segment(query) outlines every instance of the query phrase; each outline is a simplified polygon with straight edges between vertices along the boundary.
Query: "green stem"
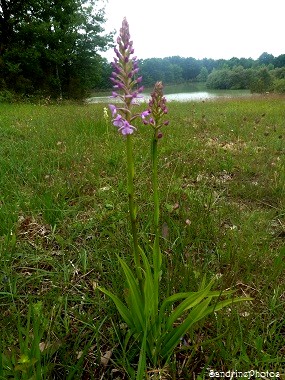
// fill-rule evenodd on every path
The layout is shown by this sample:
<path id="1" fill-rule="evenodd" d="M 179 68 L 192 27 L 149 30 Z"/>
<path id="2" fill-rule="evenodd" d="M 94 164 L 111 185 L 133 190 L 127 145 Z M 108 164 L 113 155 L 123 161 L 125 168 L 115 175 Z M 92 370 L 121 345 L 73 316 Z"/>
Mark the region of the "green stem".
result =
<path id="1" fill-rule="evenodd" d="M 161 260 L 162 262 L 159 240 L 160 235 L 159 230 L 159 219 L 160 215 L 159 208 L 159 202 L 158 179 L 158 143 L 157 130 L 155 130 L 152 142 L 152 183 L 153 189 L 154 211 L 153 219 L 154 227 L 154 232 L 155 236 L 153 250 L 153 259 L 155 282 L 157 285 L 157 290 L 156 288 L 157 294 L 158 292 L 158 287 L 161 269 Z"/>
<path id="2" fill-rule="evenodd" d="M 156 130 L 152 141 L 152 178 L 154 206 L 154 230 L 155 236 L 158 235 L 159 223 L 159 203 L 158 184 L 158 172 L 157 167 L 158 161 L 157 146 L 158 140 L 157 135 L 156 137 L 157 133 Z"/>
<path id="3" fill-rule="evenodd" d="M 129 203 L 129 208 L 131 227 L 132 235 L 133 239 L 134 259 L 136 270 L 139 281 L 140 283 L 142 279 L 141 268 L 141 264 L 139 246 L 138 240 L 137 225 L 137 215 L 135 202 L 134 197 L 134 169 L 133 152 L 132 137 L 129 133 L 127 136 L 127 144 L 126 142 L 127 150 L 127 168 L 128 178 L 127 187 Z"/>

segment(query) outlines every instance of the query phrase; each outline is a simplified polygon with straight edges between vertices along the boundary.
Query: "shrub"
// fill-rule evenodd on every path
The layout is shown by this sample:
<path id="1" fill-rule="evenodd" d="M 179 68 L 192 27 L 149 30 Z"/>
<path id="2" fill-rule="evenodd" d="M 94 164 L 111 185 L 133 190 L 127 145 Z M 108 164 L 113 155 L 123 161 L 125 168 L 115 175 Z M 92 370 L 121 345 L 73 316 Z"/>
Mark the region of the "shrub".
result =
<path id="1" fill-rule="evenodd" d="M 8 90 L 5 89 L 0 91 L 0 103 L 12 103 L 16 102 L 16 97 L 14 93 Z"/>
<path id="2" fill-rule="evenodd" d="M 279 93 L 285 93 L 285 78 L 281 79 L 276 79 L 273 84 L 273 86 L 274 92 Z"/>

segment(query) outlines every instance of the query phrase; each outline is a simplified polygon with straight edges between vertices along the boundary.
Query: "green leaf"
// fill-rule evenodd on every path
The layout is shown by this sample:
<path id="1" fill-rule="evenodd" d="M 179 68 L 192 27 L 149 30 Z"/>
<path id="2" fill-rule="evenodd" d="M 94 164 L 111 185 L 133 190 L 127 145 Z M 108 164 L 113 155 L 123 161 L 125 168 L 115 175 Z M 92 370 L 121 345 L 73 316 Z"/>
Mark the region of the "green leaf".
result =
<path id="1" fill-rule="evenodd" d="M 147 332 L 147 342 L 146 349 L 149 357 L 152 357 L 153 348 L 155 344 L 160 335 L 159 314 L 159 279 L 155 279 L 148 259 L 143 251 L 141 251 L 141 255 L 144 267 L 145 272 L 144 291 L 144 315 L 146 323 L 145 328 Z M 156 360 L 153 358 L 154 362 Z"/>
<path id="2" fill-rule="evenodd" d="M 124 260 L 118 257 L 118 259 L 123 269 L 127 281 L 129 292 L 127 298 L 129 309 L 131 315 L 137 331 L 138 332 L 144 331 L 144 301 L 136 278 Z"/>
<path id="3" fill-rule="evenodd" d="M 193 324 L 201 319 L 205 316 L 205 310 L 210 302 L 212 297 L 209 297 L 194 308 L 188 316 L 181 325 L 173 329 L 168 333 L 165 334 L 162 338 L 160 346 L 161 348 L 161 356 L 165 359 L 167 359 L 174 349 L 178 344 L 180 340 L 191 327 Z"/>
<path id="4" fill-rule="evenodd" d="M 143 380 L 145 379 L 146 371 L 146 345 L 148 333 L 147 330 L 147 326 L 145 326 L 145 329 L 139 357 L 138 369 L 137 373 L 136 380 Z"/>
<path id="5" fill-rule="evenodd" d="M 114 294 L 106 289 L 102 287 L 98 286 L 97 289 L 98 289 L 112 299 L 116 306 L 118 311 L 119 312 L 123 319 L 127 324 L 130 329 L 134 330 L 135 328 L 131 314 L 129 310 L 128 309 L 118 297 Z"/>
<path id="6" fill-rule="evenodd" d="M 154 304 L 155 305 L 158 303 L 154 280 L 150 264 L 143 250 L 140 250 L 141 255 L 143 263 L 143 267 L 145 279 L 144 284 L 144 311 L 145 317 L 148 316 L 153 316 L 155 308 Z M 156 314 L 157 312 L 157 305 L 156 307 Z"/>
<path id="7" fill-rule="evenodd" d="M 19 364 L 23 364 L 30 363 L 30 359 L 29 359 L 28 355 L 24 354 L 21 354 L 19 359 L 18 362 Z"/>
<path id="8" fill-rule="evenodd" d="M 166 309 L 169 304 L 173 304 L 173 303 L 182 299 L 184 299 L 188 297 L 192 294 L 194 294 L 197 292 L 180 292 L 182 293 L 177 293 L 166 298 L 163 302 L 161 306 L 161 313 L 164 313 Z"/>
<path id="9" fill-rule="evenodd" d="M 240 302 L 249 301 L 253 300 L 253 298 L 247 297 L 241 297 L 239 298 L 230 299 L 222 301 L 221 301 L 214 305 L 209 307 L 209 311 L 207 311 L 207 314 L 221 310 L 223 308 L 232 304 Z"/>
<path id="10" fill-rule="evenodd" d="M 162 258 L 161 252 L 159 244 L 159 236 L 156 235 L 155 238 L 153 248 L 153 257 L 154 273 L 155 275 L 160 273 L 161 270 Z"/>
<path id="11" fill-rule="evenodd" d="M 219 302 L 211 306 L 208 306 L 213 296 L 210 296 L 202 302 L 193 309 L 188 316 L 181 325 L 175 328 L 164 336 L 161 345 L 162 349 L 161 353 L 164 358 L 168 358 L 171 353 L 179 342 L 180 338 L 184 336 L 184 335 L 193 325 L 206 316 L 210 314 L 234 303 L 253 300 L 252 298 L 246 297 L 230 299 Z"/>
<path id="12" fill-rule="evenodd" d="M 180 318 L 183 313 L 190 308 L 191 308 L 198 304 L 206 297 L 207 297 L 210 291 L 213 281 L 211 281 L 206 288 L 200 291 L 193 293 L 192 293 L 183 301 L 182 301 L 172 313 L 169 317 L 166 323 L 166 330 L 169 330 L 176 321 L 179 317 Z M 208 298 L 211 300 L 212 296 Z"/>

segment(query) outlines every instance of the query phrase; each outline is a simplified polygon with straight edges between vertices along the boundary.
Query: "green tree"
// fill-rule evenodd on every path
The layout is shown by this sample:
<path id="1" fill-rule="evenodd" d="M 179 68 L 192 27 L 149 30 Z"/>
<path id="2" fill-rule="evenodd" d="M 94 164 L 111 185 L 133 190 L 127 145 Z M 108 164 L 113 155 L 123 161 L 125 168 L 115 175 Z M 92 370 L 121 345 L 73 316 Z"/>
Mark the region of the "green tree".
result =
<path id="1" fill-rule="evenodd" d="M 280 55 L 274 59 L 274 66 L 277 68 L 285 67 L 285 54 L 282 54 Z"/>
<path id="2" fill-rule="evenodd" d="M 104 10 L 96 8 L 97 0 L 64 0 L 60 1 L 54 0 L 25 0 L 21 2 L 14 0 L 0 0 L 0 35 L 1 39 L 0 58 L 0 77 L 7 88 L 20 92 L 33 93 L 39 91 L 58 97 L 66 96 L 77 97 L 83 96 L 86 90 L 99 80 L 102 60 L 99 53 L 107 49 L 112 40 L 112 34 L 103 35 Z"/>
<path id="3" fill-rule="evenodd" d="M 164 82 L 165 83 L 167 82 L 166 77 L 166 71 L 167 65 L 166 65 L 164 60 L 160 58 L 149 58 L 151 59 L 140 60 L 140 73 L 143 77 L 144 84 L 147 85 L 152 85 L 156 82 L 160 80 Z"/>
<path id="4" fill-rule="evenodd" d="M 285 77 L 285 64 L 284 67 L 276 68 L 272 71 L 273 76 L 275 77 L 273 78 L 280 79 L 284 79 Z"/>
<path id="5" fill-rule="evenodd" d="M 262 67 L 257 70 L 254 73 L 250 87 L 251 92 L 262 93 L 272 90 L 273 82 L 273 77 L 267 67 Z"/>
<path id="6" fill-rule="evenodd" d="M 202 67 L 198 76 L 196 77 L 197 81 L 202 82 L 206 82 L 209 74 L 207 69 L 206 67 Z"/>
<path id="7" fill-rule="evenodd" d="M 252 73 L 252 71 L 248 69 L 244 69 L 241 65 L 233 67 L 231 74 L 231 89 L 248 89 L 250 85 Z"/>
<path id="8" fill-rule="evenodd" d="M 281 79 L 275 79 L 273 83 L 273 86 L 274 92 L 279 93 L 280 93 L 284 94 L 285 92 L 285 78 Z"/>
<path id="9" fill-rule="evenodd" d="M 214 69 L 211 74 L 209 74 L 206 84 L 208 88 L 217 89 L 230 89 L 232 85 L 232 74 L 230 69 L 228 68 L 224 68 L 219 70 Z"/>
<path id="10" fill-rule="evenodd" d="M 183 62 L 183 78 L 187 81 L 195 80 L 195 79 L 200 72 L 201 68 L 200 64 L 199 63 L 196 59 L 192 57 L 187 57 Z"/>
<path id="11" fill-rule="evenodd" d="M 265 65 L 274 64 L 274 57 L 273 55 L 266 52 L 262 53 L 258 59 L 259 64 L 261 65 Z"/>

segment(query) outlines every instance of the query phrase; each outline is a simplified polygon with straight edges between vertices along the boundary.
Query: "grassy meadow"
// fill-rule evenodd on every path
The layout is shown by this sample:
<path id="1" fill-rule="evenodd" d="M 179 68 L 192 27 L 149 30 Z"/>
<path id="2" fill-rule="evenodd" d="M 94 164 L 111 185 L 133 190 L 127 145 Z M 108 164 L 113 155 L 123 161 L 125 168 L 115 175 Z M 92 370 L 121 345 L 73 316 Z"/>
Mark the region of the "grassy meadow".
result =
<path id="1" fill-rule="evenodd" d="M 116 254 L 132 262 L 125 171 L 125 140 L 103 116 L 104 104 L 66 105 L 0 104 L 0 323 L 1 335 L 0 379 L 125 379 L 124 360 L 128 355 L 122 343 L 125 329 L 111 300 L 98 291 L 97 286 L 103 286 L 119 294 L 124 292 L 123 276 Z M 159 146 L 159 176 L 161 207 L 161 245 L 164 256 L 164 273 L 162 284 L 164 296 L 179 291 L 196 290 L 204 275 L 209 279 L 218 275 L 218 289 L 237 289 L 237 295 L 254 297 L 253 301 L 241 303 L 213 314 L 182 338 L 170 366 L 164 370 L 164 379 L 209 379 L 209 368 L 218 371 L 239 370 L 280 371 L 280 378 L 285 379 L 285 275 L 285 97 L 269 96 L 186 103 L 169 102 L 169 126 L 165 127 Z M 152 208 L 150 166 L 150 127 L 140 125 L 134 139 L 136 170 L 136 196 L 138 204 L 140 243 L 147 249 L 152 238 L 151 223 Z"/>

